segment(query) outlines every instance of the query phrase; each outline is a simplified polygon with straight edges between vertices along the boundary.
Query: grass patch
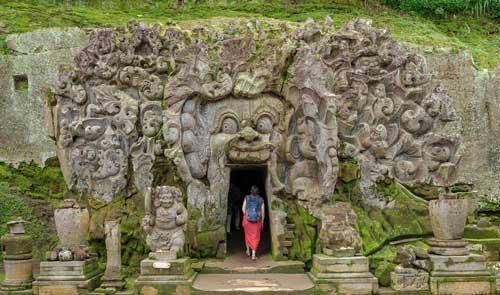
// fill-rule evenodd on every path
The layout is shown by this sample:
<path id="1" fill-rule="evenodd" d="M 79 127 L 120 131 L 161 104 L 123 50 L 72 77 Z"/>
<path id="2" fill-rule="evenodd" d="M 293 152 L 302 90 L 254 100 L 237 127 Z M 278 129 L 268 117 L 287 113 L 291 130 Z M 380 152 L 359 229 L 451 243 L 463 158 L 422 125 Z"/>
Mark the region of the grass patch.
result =
<path id="1" fill-rule="evenodd" d="M 31 205 L 27 203 L 27 199 L 22 195 L 10 188 L 6 182 L 0 182 L 0 236 L 4 235 L 7 231 L 7 222 L 16 218 L 21 217 L 30 222 L 26 224 L 27 233 L 33 238 L 34 247 L 33 248 L 35 257 L 39 258 L 43 258 L 46 251 L 56 246 L 57 240 L 54 229 L 52 229 L 48 226 L 47 222 L 36 215 Z"/>
<path id="2" fill-rule="evenodd" d="M 43 0 L 39 1 L 27 0 L 16 1 L 0 0 L 0 19 L 6 31 L 11 33 L 32 31 L 39 28 L 76 26 L 84 28 L 123 26 L 131 19 L 140 19 L 151 22 L 165 22 L 169 20 L 181 21 L 217 17 L 240 17 L 255 18 L 264 17 L 296 22 L 303 21 L 310 17 L 318 21 L 329 15 L 333 18 L 337 29 L 347 21 L 355 17 L 363 17 L 372 19 L 377 27 L 388 27 L 396 39 L 418 45 L 466 49 L 470 50 L 477 64 L 490 69 L 500 63 L 500 23 L 486 18 L 467 16 L 459 16 L 437 19 L 408 14 L 376 4 L 366 7 L 358 0 L 343 0 L 328 1 L 324 0 L 300 1 L 293 5 L 286 1 L 270 0 L 266 1 L 258 0 L 248 2 L 212 0 L 197 5 L 188 0 L 184 9 L 178 9 L 175 1 L 131 1 L 119 0 L 97 1 L 55 1 Z M 4 44 L 5 33 L 0 33 L 0 53 L 7 53 Z"/>

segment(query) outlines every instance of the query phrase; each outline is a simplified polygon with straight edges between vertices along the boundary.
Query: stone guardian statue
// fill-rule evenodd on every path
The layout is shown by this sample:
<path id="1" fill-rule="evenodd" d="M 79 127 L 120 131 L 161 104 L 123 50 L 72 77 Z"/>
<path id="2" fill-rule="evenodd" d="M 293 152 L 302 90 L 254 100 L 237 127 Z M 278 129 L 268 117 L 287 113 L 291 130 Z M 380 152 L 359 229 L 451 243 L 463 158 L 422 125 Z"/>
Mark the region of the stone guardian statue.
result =
<path id="1" fill-rule="evenodd" d="M 146 241 L 152 252 L 149 257 L 158 259 L 162 258 L 171 259 L 175 259 L 179 251 L 183 249 L 185 240 L 184 227 L 187 220 L 187 211 L 182 202 L 182 193 L 178 188 L 170 186 L 159 186 L 149 190 L 145 197 L 145 209 L 146 213 L 143 222 L 143 228 L 147 235 Z"/>

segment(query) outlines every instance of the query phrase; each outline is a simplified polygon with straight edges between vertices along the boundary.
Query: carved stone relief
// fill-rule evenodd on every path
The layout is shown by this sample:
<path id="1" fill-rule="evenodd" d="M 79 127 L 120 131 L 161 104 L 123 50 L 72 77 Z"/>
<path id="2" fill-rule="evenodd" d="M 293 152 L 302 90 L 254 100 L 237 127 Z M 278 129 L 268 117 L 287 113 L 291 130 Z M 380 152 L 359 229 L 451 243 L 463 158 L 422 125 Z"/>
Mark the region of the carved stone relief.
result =
<path id="1" fill-rule="evenodd" d="M 174 255 L 183 248 L 185 240 L 184 226 L 187 220 L 187 211 L 182 202 L 182 193 L 178 188 L 170 186 L 162 186 L 153 188 L 151 193 L 146 195 L 145 202 L 146 214 L 143 220 L 143 228 L 147 235 L 146 240 L 147 244 L 153 252 L 170 252 Z"/>
<path id="2" fill-rule="evenodd" d="M 321 26 L 310 20 L 302 25 L 270 24 L 265 30 L 256 22 L 238 25 L 233 23 L 223 30 L 216 28 L 194 28 L 189 33 L 173 27 L 151 26 L 141 22 L 131 21 L 127 28 L 95 30 L 91 37 L 90 44 L 77 55 L 74 68 L 61 67 L 59 82 L 52 88 L 57 101 L 53 114 L 60 160 L 68 184 L 101 200 L 110 201 L 131 183 L 146 197 L 153 186 L 153 166 L 158 159 L 171 159 L 187 188 L 187 207 L 198 215 L 196 230 L 215 230 L 225 225 L 230 166 L 261 166 L 267 169 L 270 200 L 293 199 L 316 217 L 325 220 L 331 217 L 322 208 L 329 203 L 337 182 L 340 147 L 343 157 L 356 159 L 360 166 L 364 206 L 379 208 L 388 205 L 372 194 L 370 188 L 378 179 L 391 178 L 402 184 L 425 183 L 450 185 L 463 150 L 459 137 L 434 133 L 438 126 L 455 118 L 447 94 L 425 69 L 425 60 L 391 38 L 387 30 L 373 28 L 369 20 L 355 19 L 334 33 L 329 19 Z M 356 239 L 351 243 L 358 247 Z"/>

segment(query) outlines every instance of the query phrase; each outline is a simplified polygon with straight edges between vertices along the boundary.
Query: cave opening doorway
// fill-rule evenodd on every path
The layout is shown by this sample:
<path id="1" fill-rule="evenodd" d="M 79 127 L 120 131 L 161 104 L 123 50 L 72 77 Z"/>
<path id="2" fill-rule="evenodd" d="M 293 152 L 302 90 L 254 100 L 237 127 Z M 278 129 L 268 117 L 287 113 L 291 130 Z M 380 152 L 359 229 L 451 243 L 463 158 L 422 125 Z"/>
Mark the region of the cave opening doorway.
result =
<path id="1" fill-rule="evenodd" d="M 270 217 L 269 198 L 266 191 L 266 182 L 267 172 L 265 167 L 236 167 L 231 168 L 230 181 L 230 186 L 228 196 L 228 212 L 226 226 L 227 240 L 227 255 L 244 255 L 245 251 L 245 242 L 244 231 L 242 225 L 243 216 L 242 209 L 243 201 L 245 196 L 250 194 L 251 185 L 257 185 L 260 192 L 260 196 L 264 199 L 265 209 L 265 216 L 263 229 L 261 233 L 261 238 L 257 253 L 258 256 L 263 256 L 269 254 L 271 247 Z"/>

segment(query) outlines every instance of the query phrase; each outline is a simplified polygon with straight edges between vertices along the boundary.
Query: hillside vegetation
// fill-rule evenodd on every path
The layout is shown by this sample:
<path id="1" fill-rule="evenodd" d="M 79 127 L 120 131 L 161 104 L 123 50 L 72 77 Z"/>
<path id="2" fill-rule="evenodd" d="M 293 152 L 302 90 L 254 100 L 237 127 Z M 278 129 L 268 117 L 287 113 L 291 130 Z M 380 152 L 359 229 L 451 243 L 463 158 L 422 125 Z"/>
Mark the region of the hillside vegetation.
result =
<path id="1" fill-rule="evenodd" d="M 140 19 L 150 22 L 159 22 L 201 19 L 215 17 L 242 17 L 255 18 L 264 17 L 296 22 L 305 20 L 310 17 L 318 21 L 323 20 L 328 15 L 332 17 L 337 28 L 350 19 L 357 17 L 371 18 L 376 26 L 389 28 L 396 39 L 418 45 L 470 50 L 477 64 L 484 68 L 494 68 L 500 61 L 500 22 L 495 19 L 495 4 L 500 0 L 466 0 L 491 3 L 484 12 L 455 14 L 456 7 L 447 6 L 448 0 L 405 1 L 315 0 L 268 0 L 240 1 L 200 0 L 198 4 L 193 1 L 187 1 L 183 8 L 179 8 L 176 0 L 147 1 L 129 0 L 82 0 L 78 1 L 62 0 L 55 1 L 43 0 L 35 1 L 24 0 L 18 1 L 0 0 L 0 47 L 4 53 L 8 54 L 4 41 L 7 33 L 24 32 L 47 27 L 63 27 L 74 26 L 89 28 L 124 25 L 131 19 Z M 413 7 L 407 3 L 417 3 Z"/>

